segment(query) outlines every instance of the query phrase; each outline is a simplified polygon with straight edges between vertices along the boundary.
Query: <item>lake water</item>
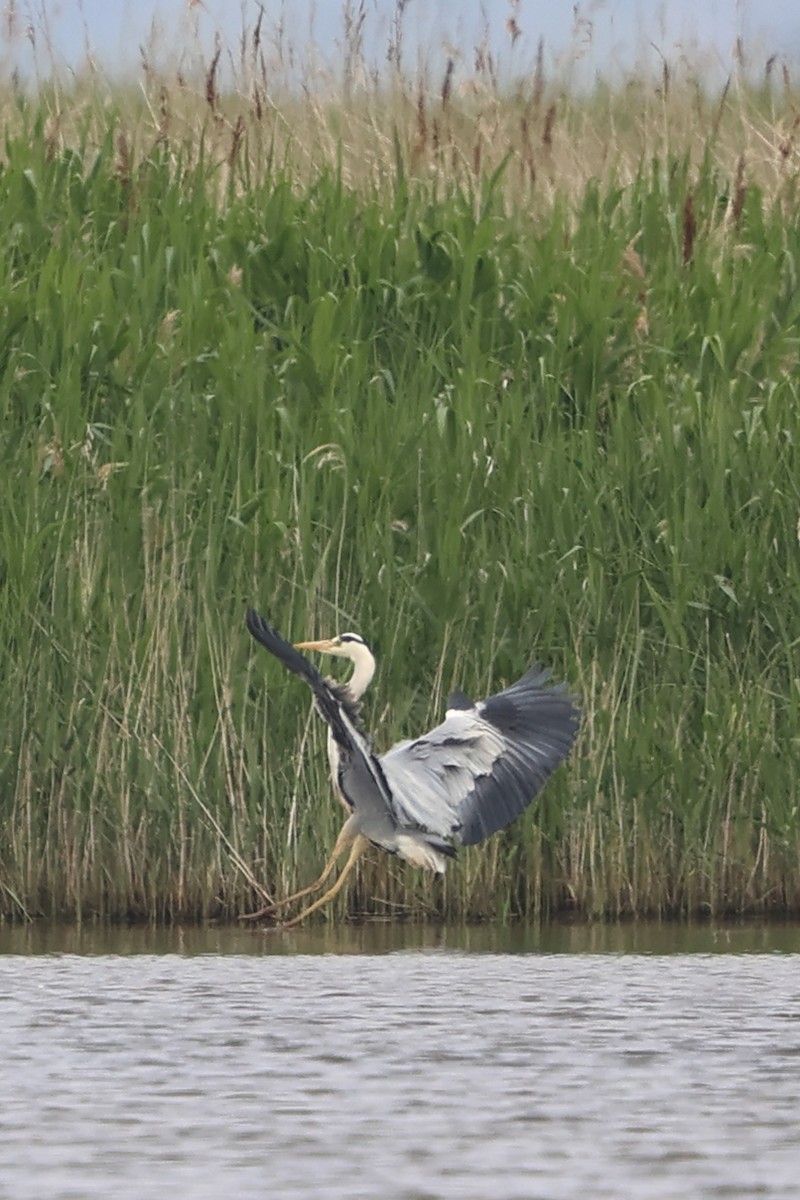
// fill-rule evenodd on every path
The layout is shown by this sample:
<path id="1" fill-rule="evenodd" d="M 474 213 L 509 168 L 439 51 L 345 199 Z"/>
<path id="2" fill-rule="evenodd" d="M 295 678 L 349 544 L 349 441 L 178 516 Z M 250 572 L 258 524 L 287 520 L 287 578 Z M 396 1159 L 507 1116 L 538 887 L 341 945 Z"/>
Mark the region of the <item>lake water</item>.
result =
<path id="1" fill-rule="evenodd" d="M 514 930 L 377 926 L 282 935 L 226 930 L 55 931 L 34 927 L 0 930 L 0 1197 L 4 1200 L 272 1198 L 279 1200 L 495 1200 L 797 1197 L 800 1193 L 800 932 L 797 928 L 585 927 Z"/>

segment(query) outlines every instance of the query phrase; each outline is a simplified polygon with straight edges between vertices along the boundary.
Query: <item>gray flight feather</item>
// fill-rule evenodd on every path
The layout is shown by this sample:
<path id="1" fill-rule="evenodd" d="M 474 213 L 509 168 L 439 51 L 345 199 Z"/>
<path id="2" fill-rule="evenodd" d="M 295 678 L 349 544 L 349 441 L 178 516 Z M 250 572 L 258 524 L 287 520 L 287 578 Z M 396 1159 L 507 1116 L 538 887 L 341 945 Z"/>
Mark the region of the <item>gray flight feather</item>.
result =
<path id="1" fill-rule="evenodd" d="M 512 822 L 534 799 L 551 773 L 568 754 L 577 733 L 579 716 L 575 698 L 567 694 L 565 685 L 547 686 L 550 674 L 536 665 L 508 689 L 466 708 L 459 692 L 443 723 L 419 739 L 399 743 L 379 760 L 391 794 L 397 819 L 466 845 L 477 843 Z"/>

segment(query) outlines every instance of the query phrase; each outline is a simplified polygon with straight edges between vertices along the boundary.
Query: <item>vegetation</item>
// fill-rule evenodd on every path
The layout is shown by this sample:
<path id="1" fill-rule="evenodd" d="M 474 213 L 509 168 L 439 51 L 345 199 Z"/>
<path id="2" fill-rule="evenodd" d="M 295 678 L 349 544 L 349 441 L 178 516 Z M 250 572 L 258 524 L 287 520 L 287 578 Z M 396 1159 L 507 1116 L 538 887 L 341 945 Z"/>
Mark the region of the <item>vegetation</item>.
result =
<path id="1" fill-rule="evenodd" d="M 464 853 L 442 882 L 377 854 L 362 867 L 339 911 L 455 917 L 800 910 L 800 292 L 799 101 L 790 79 L 735 83 L 713 96 L 684 77 L 570 94 L 535 70 L 505 91 L 484 60 L 464 89 L 394 76 L 355 87 L 350 69 L 336 94 L 271 94 L 258 29 L 243 44 L 238 84 L 223 94 L 214 61 L 199 86 L 144 68 L 144 97 L 90 78 L 25 94 L 10 85 L 0 100 L 5 139 L 0 156 L 0 480 L 0 675 L 7 700 L 0 749 L 0 908 L 7 917 L 231 917 L 316 877 L 343 818 L 328 785 L 323 733 L 305 690 L 251 644 L 242 617 L 251 602 L 295 639 L 356 628 L 374 645 L 380 668 L 364 713 L 379 747 L 436 723 L 451 686 L 479 696 L 517 676 L 536 655 L 577 688 L 585 711 L 577 752 L 521 821 L 486 845 Z"/>

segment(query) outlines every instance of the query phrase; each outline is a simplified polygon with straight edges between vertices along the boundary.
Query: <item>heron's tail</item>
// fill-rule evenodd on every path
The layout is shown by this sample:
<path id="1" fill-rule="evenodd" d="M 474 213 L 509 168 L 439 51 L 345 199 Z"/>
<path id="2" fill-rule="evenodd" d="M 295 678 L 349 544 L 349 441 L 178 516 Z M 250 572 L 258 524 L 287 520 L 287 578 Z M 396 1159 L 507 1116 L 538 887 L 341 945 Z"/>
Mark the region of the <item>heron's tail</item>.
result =
<path id="1" fill-rule="evenodd" d="M 422 831 L 410 830 L 403 830 L 396 833 L 393 850 L 412 865 L 440 873 L 446 871 L 447 859 L 456 857 L 456 851 L 452 845 Z"/>

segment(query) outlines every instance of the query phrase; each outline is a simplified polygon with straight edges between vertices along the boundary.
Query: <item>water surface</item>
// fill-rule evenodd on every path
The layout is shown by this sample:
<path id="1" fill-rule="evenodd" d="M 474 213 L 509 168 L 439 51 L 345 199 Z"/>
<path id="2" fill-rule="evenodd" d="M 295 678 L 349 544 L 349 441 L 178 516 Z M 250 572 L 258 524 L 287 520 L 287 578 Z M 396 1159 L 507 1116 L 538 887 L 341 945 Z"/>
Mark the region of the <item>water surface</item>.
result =
<path id="1" fill-rule="evenodd" d="M 146 951 L 147 930 L 127 931 L 116 955 L 81 931 L 81 953 L 31 954 L 33 930 L 20 940 L 3 930 L 0 963 L 0 1196 L 7 1200 L 169 1197 L 396 1200 L 723 1197 L 797 1197 L 800 1174 L 800 965 L 796 931 L 779 930 L 782 952 L 759 952 L 754 930 L 734 930 L 702 953 L 575 953 L 566 949 L 497 953 L 489 929 L 477 935 L 477 953 L 448 948 L 446 930 L 424 947 L 432 931 L 411 928 L 399 950 L 387 931 L 351 931 L 353 953 L 325 953 L 325 932 L 272 936 L 236 932 L 237 953 L 214 953 L 212 941 L 228 931 L 184 931 L 183 954 Z"/>
<path id="2" fill-rule="evenodd" d="M 660 922 L 437 925 L 372 920 L 359 924 L 338 923 L 314 924 L 287 932 L 244 924 L 164 927 L 143 925 L 121 926 L 98 923 L 70 926 L 37 922 L 0 927 L 0 954 L 238 954 L 248 955 L 345 954 L 381 954 L 402 951 L 457 951 L 471 953 L 631 953 L 658 954 L 800 952 L 800 926 L 796 923 L 732 922 L 727 924 Z"/>

